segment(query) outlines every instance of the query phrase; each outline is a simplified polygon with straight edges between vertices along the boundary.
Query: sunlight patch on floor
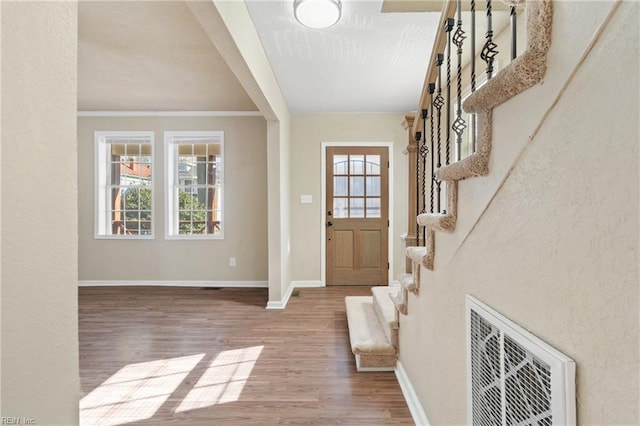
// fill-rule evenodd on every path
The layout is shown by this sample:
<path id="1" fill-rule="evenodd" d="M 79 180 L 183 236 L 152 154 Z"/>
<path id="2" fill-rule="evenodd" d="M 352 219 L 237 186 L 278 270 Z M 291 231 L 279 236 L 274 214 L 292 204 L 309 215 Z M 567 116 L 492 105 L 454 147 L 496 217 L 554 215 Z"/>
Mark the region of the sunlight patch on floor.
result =
<path id="1" fill-rule="evenodd" d="M 207 407 L 214 405 L 237 401 L 240 396 L 263 349 L 263 345 L 221 352 L 209 365 L 198 381 L 177 408 L 175 412 L 181 412 L 189 410 Z"/>
<path id="2" fill-rule="evenodd" d="M 85 425 L 95 425 L 108 426 L 143 420 L 151 418 L 202 359 L 206 355 L 202 353 L 196 355 L 131 364 L 124 367 L 87 395 L 80 402 L 80 424 Z"/>

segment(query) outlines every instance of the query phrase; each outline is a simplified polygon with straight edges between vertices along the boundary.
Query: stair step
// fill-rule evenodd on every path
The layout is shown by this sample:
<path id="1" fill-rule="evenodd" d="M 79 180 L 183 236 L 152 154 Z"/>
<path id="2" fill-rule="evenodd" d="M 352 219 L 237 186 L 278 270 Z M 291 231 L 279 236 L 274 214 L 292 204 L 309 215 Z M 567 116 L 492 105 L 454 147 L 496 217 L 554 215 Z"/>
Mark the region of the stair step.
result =
<path id="1" fill-rule="evenodd" d="M 407 298 L 408 300 L 408 292 L 411 292 L 417 295 L 418 293 L 418 287 L 415 282 L 414 275 L 405 273 L 399 275 L 397 279 L 399 280 L 400 284 L 400 290 L 394 294 L 390 294 L 390 299 L 393 304 L 396 311 L 400 314 L 407 315 L 408 313 Z"/>
<path id="2" fill-rule="evenodd" d="M 375 310 L 384 332 L 390 342 L 394 347 L 398 348 L 398 314 L 393 302 L 392 297 L 396 296 L 401 289 L 387 286 L 372 287 L 373 301 Z"/>
<path id="3" fill-rule="evenodd" d="M 396 349 L 389 341 L 379 320 L 375 309 L 373 296 L 347 296 L 345 302 L 351 348 L 356 360 L 357 371 L 393 371 L 396 365 L 397 355 Z"/>
<path id="4" fill-rule="evenodd" d="M 410 246 L 412 247 L 407 247 L 406 252 L 406 257 L 415 263 L 422 263 L 424 257 L 426 256 L 427 252 L 427 247 L 418 247 Z"/>

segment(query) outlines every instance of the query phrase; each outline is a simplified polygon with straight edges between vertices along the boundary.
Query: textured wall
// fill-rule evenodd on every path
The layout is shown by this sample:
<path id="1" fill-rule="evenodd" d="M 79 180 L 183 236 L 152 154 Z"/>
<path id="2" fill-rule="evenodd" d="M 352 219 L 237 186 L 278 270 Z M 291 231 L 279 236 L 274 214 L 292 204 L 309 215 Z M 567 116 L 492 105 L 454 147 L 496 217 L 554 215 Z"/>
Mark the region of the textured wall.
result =
<path id="1" fill-rule="evenodd" d="M 390 142 L 394 144 L 393 154 L 394 162 L 394 182 L 395 188 L 394 199 L 389 201 L 394 204 L 394 231 L 389 236 L 389 243 L 395 245 L 391 261 L 395 272 L 401 272 L 404 260 L 397 246 L 401 243 L 398 236 L 407 230 L 406 218 L 407 198 L 407 157 L 402 153 L 407 145 L 407 132 L 402 128 L 403 114 L 304 114 L 292 116 L 291 151 L 291 228 L 292 281 L 319 281 L 321 277 L 321 226 L 323 222 L 324 214 L 321 210 L 322 197 L 321 188 L 321 142 Z M 313 204 L 300 204 L 300 197 L 304 194 L 313 196 Z"/>
<path id="2" fill-rule="evenodd" d="M 260 117 L 157 117 L 151 118 L 78 118 L 79 222 L 79 276 L 81 280 L 198 280 L 227 281 L 267 281 L 267 219 L 264 213 L 267 203 L 266 121 Z M 95 130 L 146 130 L 155 132 L 154 159 L 154 216 L 155 238 L 151 240 L 130 240 L 94 239 L 94 134 Z M 224 240 L 165 240 L 165 181 L 164 130 L 221 130 L 225 132 L 224 149 Z M 229 267 L 229 257 L 236 257 L 237 267 Z"/>
<path id="3" fill-rule="evenodd" d="M 77 4 L 73 2 L 2 2 L 2 185 L 2 355 L 2 416 L 28 417 L 43 425 L 70 425 L 78 423 L 79 375 L 78 370 L 77 277 L 76 101 L 77 97 Z"/>
<path id="4" fill-rule="evenodd" d="M 494 155 L 491 173 L 506 168 L 499 160 L 508 161 L 499 148 L 512 141 L 517 144 L 534 136 L 521 153 L 514 152 L 506 180 L 473 228 L 477 200 L 491 199 L 491 175 L 483 188 L 482 177 L 461 183 L 459 210 L 463 224 L 470 232 L 456 238 L 438 234 L 436 241 L 436 272 L 423 274 L 421 296 L 409 300 L 409 317 L 401 319 L 400 356 L 432 424 L 458 424 L 466 422 L 466 387 L 464 295 L 470 293 L 577 361 L 578 420 L 584 424 L 638 424 L 638 366 L 638 188 L 638 55 L 638 32 L 628 30 L 637 27 L 639 3 L 624 2 L 572 79 L 568 75 L 567 60 L 581 55 L 614 4 L 610 2 L 555 2 L 553 46 L 549 56 L 549 69 L 543 86 L 536 87 L 494 111 Z M 569 82 L 556 105 L 548 108 L 567 78 Z M 543 123 L 536 134 L 528 127 L 532 117 Z M 544 90 L 550 86 L 559 87 L 551 95 Z M 477 190 L 476 195 L 466 192 L 470 186 Z"/>

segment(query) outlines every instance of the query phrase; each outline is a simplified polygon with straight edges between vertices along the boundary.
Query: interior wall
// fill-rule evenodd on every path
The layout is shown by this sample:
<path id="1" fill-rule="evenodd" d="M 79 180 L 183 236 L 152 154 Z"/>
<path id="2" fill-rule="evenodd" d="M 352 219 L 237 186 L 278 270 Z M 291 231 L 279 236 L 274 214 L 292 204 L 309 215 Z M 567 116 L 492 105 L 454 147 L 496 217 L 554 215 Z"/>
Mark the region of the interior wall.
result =
<path id="1" fill-rule="evenodd" d="M 83 117 L 78 119 L 79 223 L 79 280 L 202 281 L 252 281 L 264 283 L 268 280 L 267 219 L 263 213 L 267 205 L 267 122 L 261 117 L 115 117 L 103 118 Z M 94 130 L 155 131 L 153 173 L 154 239 L 94 239 L 94 199 Z M 165 174 L 164 131 L 219 130 L 224 131 L 224 195 L 223 214 L 224 240 L 165 240 Z M 229 257 L 236 257 L 236 267 L 230 267 Z"/>
<path id="2" fill-rule="evenodd" d="M 1 361 L 2 371 L 1 393 L 3 422 L 11 417 L 28 418 L 41 425 L 78 425 L 79 384 L 77 307 L 77 160 L 76 156 L 77 44 L 77 2 L 1 2 L 2 15 L 2 157 L 1 161 L 2 191 L 1 276 L 2 296 L 1 323 L 2 345 Z"/>
<path id="3" fill-rule="evenodd" d="M 282 165 L 288 164 L 290 141 L 289 137 L 290 115 L 287 105 L 253 24 L 245 3 L 216 0 L 212 2 L 190 2 L 188 6 L 231 69 L 267 121 L 267 130 L 268 206 L 266 211 L 268 231 L 268 244 L 269 248 L 268 271 L 269 301 L 267 307 L 284 308 L 284 299 L 290 284 L 291 265 L 290 252 L 289 197 L 289 168 Z"/>
<path id="4" fill-rule="evenodd" d="M 390 261 L 395 275 L 403 271 L 404 258 L 398 247 L 401 242 L 399 236 L 407 230 L 407 157 L 403 152 L 407 145 L 407 132 L 402 125 L 405 115 L 394 113 L 386 114 L 298 114 L 292 116 L 291 135 L 291 246 L 292 281 L 321 281 L 321 228 L 324 222 L 324 213 L 321 208 L 322 203 L 321 182 L 322 171 L 321 146 L 322 142 L 351 142 L 355 144 L 370 142 L 393 142 L 394 176 L 394 199 L 390 201 L 394 209 L 393 235 L 389 234 L 389 242 L 394 244 L 393 257 Z M 300 203 L 300 195 L 312 195 L 312 204 Z"/>
<path id="5" fill-rule="evenodd" d="M 436 234 L 436 271 L 423 271 L 420 296 L 409 298 L 409 315 L 400 319 L 400 358 L 432 424 L 461 424 L 466 422 L 466 386 L 465 293 L 473 295 L 577 361 L 577 421 L 584 424 L 638 424 L 639 383 L 638 322 L 639 131 L 637 121 L 639 114 L 639 34 L 634 29 L 639 21 L 639 3 L 624 1 L 598 39 L 597 34 L 614 2 L 554 2 L 553 44 L 543 88 L 524 106 L 516 97 L 493 111 L 494 147 L 488 180 L 496 167 L 510 169 L 494 198 L 463 240 Z M 575 39 L 585 46 L 594 39 L 595 45 L 554 104 L 559 88 L 550 97 L 541 95 L 547 86 L 556 84 L 557 70 L 565 65 L 564 58 L 582 54 L 584 48 L 575 52 Z M 464 192 L 465 186 L 472 186 L 482 193 L 482 177 L 460 182 L 459 215 L 464 218 L 480 198 Z M 523 152 L 507 164 L 498 164 L 500 144 L 530 140 Z M 541 126 L 533 132 L 519 121 L 527 122 L 534 116 Z"/>

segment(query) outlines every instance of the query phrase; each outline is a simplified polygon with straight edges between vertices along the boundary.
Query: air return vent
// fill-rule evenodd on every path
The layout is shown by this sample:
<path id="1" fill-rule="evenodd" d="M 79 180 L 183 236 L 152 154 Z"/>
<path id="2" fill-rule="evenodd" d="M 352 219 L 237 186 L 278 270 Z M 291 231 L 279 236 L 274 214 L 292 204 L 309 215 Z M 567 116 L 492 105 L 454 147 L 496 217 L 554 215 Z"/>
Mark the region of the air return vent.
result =
<path id="1" fill-rule="evenodd" d="M 498 313 L 467 294 L 466 300 L 467 320 L 467 399 L 468 403 L 467 416 L 469 424 L 485 426 L 490 425 L 575 425 L 575 364 L 572 360 Z"/>

